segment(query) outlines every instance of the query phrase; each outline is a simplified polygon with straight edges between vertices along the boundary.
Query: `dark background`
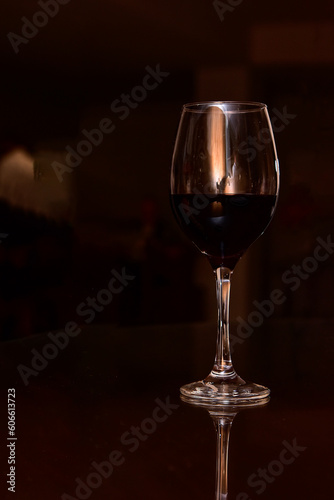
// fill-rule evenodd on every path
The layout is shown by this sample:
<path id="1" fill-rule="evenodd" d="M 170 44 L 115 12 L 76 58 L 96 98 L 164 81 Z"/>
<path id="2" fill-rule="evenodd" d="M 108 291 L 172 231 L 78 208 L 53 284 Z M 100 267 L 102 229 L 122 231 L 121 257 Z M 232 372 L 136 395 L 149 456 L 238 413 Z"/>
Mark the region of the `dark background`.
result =
<path id="1" fill-rule="evenodd" d="M 71 0 L 15 53 L 7 36 L 9 32 L 22 35 L 23 16 L 30 21 L 41 8 L 35 0 L 2 1 L 0 8 L 0 376 L 3 478 L 7 471 L 7 390 L 16 389 L 17 497 L 21 500 L 59 499 L 66 492 L 74 496 L 76 477 L 87 478 L 93 461 L 104 461 L 111 451 L 119 447 L 121 434 L 151 417 L 157 397 L 181 405 L 133 455 L 127 453 L 125 465 L 91 495 L 93 499 L 214 498 L 216 432 L 206 411 L 185 407 L 179 399 L 179 386 L 205 376 L 213 365 L 216 312 L 213 274 L 209 264 L 183 236 L 172 216 L 169 201 L 169 170 L 182 103 L 200 100 L 253 100 L 266 102 L 272 118 L 283 111 L 294 117 L 275 135 L 281 170 L 281 191 L 276 215 L 264 235 L 250 248 L 233 273 L 231 334 L 235 336 L 241 317 L 246 322 L 255 308 L 253 301 L 267 300 L 275 287 L 287 297 L 246 341 L 233 347 L 233 360 L 239 375 L 270 387 L 272 396 L 269 406 L 237 415 L 231 432 L 229 486 L 231 500 L 246 490 L 251 500 L 258 497 L 246 482 L 250 474 L 278 459 L 284 439 L 307 448 L 260 496 L 266 499 L 332 498 L 332 422 L 334 255 L 330 254 L 292 290 L 281 278 L 293 266 L 308 265 L 320 238 L 327 239 L 333 231 L 334 36 L 333 2 L 243 0 L 220 17 L 211 1 Z M 103 118 L 111 118 L 117 127 L 60 183 L 51 165 L 55 161 L 65 163 L 66 146 L 76 147 L 83 138 L 82 129 L 94 130 Z M 135 277 L 89 325 L 77 313 L 77 306 L 106 287 L 112 272 L 123 270 Z M 169 75 L 123 120 L 110 110 L 113 101 L 142 83 L 148 69 L 158 66 Z M 27 386 L 17 367 L 31 367 L 36 352 L 46 354 L 49 330 L 62 330 L 69 321 L 77 322 L 82 333 L 29 376 Z M 13 497 L 3 480 L 4 498 Z"/>
<path id="2" fill-rule="evenodd" d="M 1 208 L 0 233 L 4 234 L 0 247 L 0 308 L 1 340 L 7 340 L 61 328 L 70 320 L 80 321 L 76 313 L 77 306 L 88 296 L 94 297 L 109 282 L 111 270 L 125 268 L 137 278 L 95 318 L 95 324 L 141 324 L 215 320 L 214 281 L 209 265 L 182 235 L 173 219 L 169 204 L 169 169 L 182 103 L 198 100 L 255 100 L 266 102 L 272 117 L 277 109 L 296 116 L 275 136 L 281 168 L 281 193 L 276 215 L 264 236 L 254 244 L 237 268 L 232 289 L 232 317 L 245 317 L 254 309 L 253 300 L 267 299 L 274 287 L 282 289 L 287 296 L 285 303 L 275 308 L 274 316 L 318 318 L 333 317 L 333 256 L 320 263 L 316 271 L 308 273 L 294 293 L 282 280 L 282 273 L 313 255 L 317 236 L 326 239 L 332 231 L 333 203 L 332 139 L 333 135 L 334 27 L 332 2 L 244 1 L 219 16 L 212 2 L 199 1 L 165 2 L 138 2 L 131 0 L 80 2 L 73 0 L 59 7 L 59 12 L 26 43 L 20 44 L 16 55 L 8 38 L 10 32 L 22 36 L 23 16 L 31 21 L 41 7 L 36 1 L 2 2 L 0 21 L 1 50 L 0 185 Z M 63 182 L 59 183 L 51 165 L 53 161 L 64 162 L 65 146 L 75 147 L 83 139 L 82 130 L 95 128 L 103 118 L 111 118 L 117 127 L 70 173 L 64 173 Z M 142 83 L 148 67 L 157 67 L 170 74 L 123 120 L 109 109 L 112 102 Z"/>

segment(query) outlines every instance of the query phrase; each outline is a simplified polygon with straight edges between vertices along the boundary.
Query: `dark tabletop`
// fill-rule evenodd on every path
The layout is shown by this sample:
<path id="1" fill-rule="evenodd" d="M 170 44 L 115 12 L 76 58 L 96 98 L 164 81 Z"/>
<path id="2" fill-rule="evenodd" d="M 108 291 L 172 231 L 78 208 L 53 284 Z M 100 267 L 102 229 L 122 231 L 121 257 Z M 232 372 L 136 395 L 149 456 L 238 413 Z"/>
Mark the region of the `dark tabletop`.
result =
<path id="1" fill-rule="evenodd" d="M 237 371 L 245 378 L 269 386 L 273 392 L 268 406 L 243 410 L 235 414 L 231 428 L 228 455 L 228 497 L 215 497 L 216 453 L 220 431 L 226 437 L 231 416 L 211 416 L 207 410 L 190 406 L 179 399 L 179 388 L 182 384 L 202 378 L 209 372 L 214 357 L 215 329 L 214 324 L 193 324 L 124 328 L 109 326 L 86 326 L 62 348 L 45 347 L 53 343 L 47 334 L 1 343 L 1 467 L 2 473 L 1 498 L 16 498 L 20 500 L 122 499 L 202 499 L 227 498 L 232 500 L 277 499 L 332 499 L 333 441 L 332 421 L 333 417 L 333 322 L 329 320 L 287 321 L 268 321 L 243 343 L 235 347 L 233 355 Z M 8 439 L 7 422 L 7 390 L 15 389 L 16 408 L 15 441 Z M 6 443 L 15 443 L 15 494 L 7 490 L 4 477 L 9 471 L 8 459 L 10 450 Z M 39 356 L 44 352 L 50 359 Z"/>

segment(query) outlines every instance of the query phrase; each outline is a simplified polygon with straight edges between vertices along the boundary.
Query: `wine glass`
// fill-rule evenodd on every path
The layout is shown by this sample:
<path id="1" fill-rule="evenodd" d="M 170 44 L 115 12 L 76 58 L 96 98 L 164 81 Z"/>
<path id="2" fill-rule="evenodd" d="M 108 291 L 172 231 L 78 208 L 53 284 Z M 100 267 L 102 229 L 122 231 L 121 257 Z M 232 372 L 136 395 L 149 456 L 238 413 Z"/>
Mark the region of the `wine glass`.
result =
<path id="1" fill-rule="evenodd" d="M 212 101 L 186 104 L 183 108 L 175 144 L 171 172 L 171 205 L 177 221 L 183 231 L 209 260 L 215 275 L 218 312 L 218 329 L 215 362 L 210 374 L 203 380 L 185 385 L 180 389 L 183 396 L 193 403 L 213 405 L 251 405 L 261 404 L 269 398 L 270 390 L 260 385 L 245 381 L 237 375 L 232 364 L 229 341 L 229 313 L 230 279 L 237 262 L 250 245 L 262 234 L 272 218 L 276 205 L 279 186 L 279 169 L 275 144 L 267 107 L 264 103 L 230 101 Z"/>
<path id="2" fill-rule="evenodd" d="M 234 419 L 240 412 L 245 411 L 247 412 L 259 408 L 259 404 L 251 408 L 244 406 L 227 406 L 221 407 L 206 405 L 195 405 L 198 406 L 204 406 L 208 412 L 213 422 L 216 433 L 216 469 L 215 492 L 215 500 L 228 500 L 228 475 L 229 443 L 231 430 Z M 186 405 L 190 404 L 192 406 L 194 405 L 190 402 L 181 393 L 181 399 Z M 267 401 L 262 403 L 264 407 L 269 402 Z M 240 499 L 240 496 L 235 497 Z"/>

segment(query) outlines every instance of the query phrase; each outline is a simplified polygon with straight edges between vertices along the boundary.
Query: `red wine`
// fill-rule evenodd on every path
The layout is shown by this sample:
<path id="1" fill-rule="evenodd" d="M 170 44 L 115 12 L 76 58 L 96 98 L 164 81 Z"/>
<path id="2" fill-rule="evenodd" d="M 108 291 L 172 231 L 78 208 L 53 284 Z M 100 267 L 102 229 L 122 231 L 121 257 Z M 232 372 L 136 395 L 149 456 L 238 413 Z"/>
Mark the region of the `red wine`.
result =
<path id="1" fill-rule="evenodd" d="M 236 194 L 221 194 L 217 195 L 193 194 L 171 195 L 171 203 L 177 220 L 185 234 L 189 237 L 202 253 L 207 255 L 213 268 L 223 266 L 233 270 L 240 257 L 255 240 L 262 234 L 272 218 L 276 202 L 276 195 Z"/>

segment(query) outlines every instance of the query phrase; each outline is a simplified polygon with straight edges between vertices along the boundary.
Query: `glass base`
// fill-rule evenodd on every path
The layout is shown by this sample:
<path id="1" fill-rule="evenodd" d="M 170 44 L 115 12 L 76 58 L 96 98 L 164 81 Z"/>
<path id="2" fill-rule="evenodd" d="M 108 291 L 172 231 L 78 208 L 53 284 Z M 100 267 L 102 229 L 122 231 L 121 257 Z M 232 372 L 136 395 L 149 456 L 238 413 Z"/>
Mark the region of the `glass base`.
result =
<path id="1" fill-rule="evenodd" d="M 183 397 L 182 399 L 192 404 L 209 407 L 230 406 L 253 406 L 265 404 L 269 401 L 270 390 L 263 386 L 245 381 L 236 375 L 234 377 L 221 379 L 217 376 L 210 374 L 206 379 L 188 384 L 181 387 L 180 391 Z"/>

